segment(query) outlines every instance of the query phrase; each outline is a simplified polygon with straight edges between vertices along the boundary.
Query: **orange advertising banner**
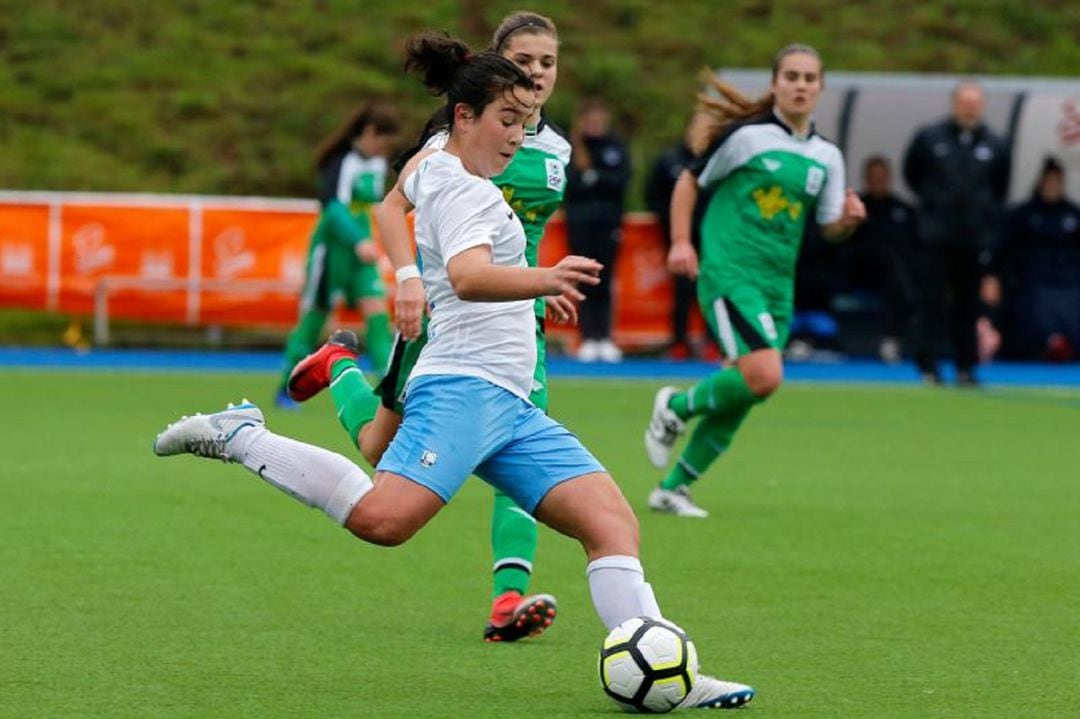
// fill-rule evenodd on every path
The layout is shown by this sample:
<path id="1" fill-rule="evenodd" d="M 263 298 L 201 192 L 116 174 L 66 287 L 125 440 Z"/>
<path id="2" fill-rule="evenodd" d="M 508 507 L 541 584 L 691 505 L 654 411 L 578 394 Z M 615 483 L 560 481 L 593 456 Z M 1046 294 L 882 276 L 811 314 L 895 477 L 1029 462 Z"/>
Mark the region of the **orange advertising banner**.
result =
<path id="1" fill-rule="evenodd" d="M 77 204 L 61 206 L 62 227 L 59 266 L 60 275 L 59 310 L 76 314 L 92 313 L 95 288 L 102 279 L 110 277 L 135 278 L 147 281 L 146 291 L 135 287 L 118 289 L 110 298 L 116 316 L 140 320 L 185 321 L 186 295 L 182 289 L 156 289 L 150 282 L 154 280 L 173 280 L 187 278 L 189 270 L 189 235 L 190 213 L 187 208 L 130 207 L 108 205 Z"/>
<path id="2" fill-rule="evenodd" d="M 310 201 L 188 196 L 116 195 L 101 193 L 34 193 L 0 192 L 0 306 L 53 310 L 82 315 L 104 313 L 106 317 L 191 325 L 259 326 L 287 327 L 296 322 L 299 290 L 303 282 L 309 239 L 317 217 L 317 205 Z M 658 345 L 668 340 L 673 287 L 665 266 L 666 252 L 659 228 L 651 215 L 630 213 L 625 221 L 614 275 L 615 341 L 626 347 Z M 541 265 L 552 265 L 568 252 L 565 226 L 560 216 L 554 217 L 541 244 Z M 573 345 L 577 328 L 550 326 L 552 337 Z M 701 330 L 700 317 L 691 329 Z"/>
<path id="3" fill-rule="evenodd" d="M 50 274 L 49 223 L 50 207 L 46 205 L 11 204 L 0 206 L 0 306 L 17 306 L 33 309 L 47 309 L 49 305 Z"/>
<path id="4" fill-rule="evenodd" d="M 309 237 L 315 226 L 316 213 L 295 211 L 261 212 L 231 209 L 208 209 L 203 211 L 203 252 L 201 260 L 201 275 L 211 287 L 226 287 L 219 289 L 206 289 L 200 295 L 199 317 L 202 324 L 251 325 L 253 313 L 265 322 L 292 323 L 296 319 L 299 289 L 304 279 Z"/>

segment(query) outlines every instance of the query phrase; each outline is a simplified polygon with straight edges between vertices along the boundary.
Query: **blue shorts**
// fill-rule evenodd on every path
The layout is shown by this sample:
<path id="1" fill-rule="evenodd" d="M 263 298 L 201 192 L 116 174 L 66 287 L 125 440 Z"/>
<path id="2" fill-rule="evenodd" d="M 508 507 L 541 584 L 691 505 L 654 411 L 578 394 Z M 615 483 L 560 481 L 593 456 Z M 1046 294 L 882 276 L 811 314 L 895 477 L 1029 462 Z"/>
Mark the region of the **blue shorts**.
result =
<path id="1" fill-rule="evenodd" d="M 559 483 L 586 474 L 605 471 L 603 467 L 571 432 L 527 401 L 500 387 L 480 378 L 454 375 L 424 375 L 409 382 L 403 421 L 376 469 L 400 475 L 427 487 L 447 502 L 473 473 L 511 497 L 517 504 L 531 514 L 546 494 Z"/>

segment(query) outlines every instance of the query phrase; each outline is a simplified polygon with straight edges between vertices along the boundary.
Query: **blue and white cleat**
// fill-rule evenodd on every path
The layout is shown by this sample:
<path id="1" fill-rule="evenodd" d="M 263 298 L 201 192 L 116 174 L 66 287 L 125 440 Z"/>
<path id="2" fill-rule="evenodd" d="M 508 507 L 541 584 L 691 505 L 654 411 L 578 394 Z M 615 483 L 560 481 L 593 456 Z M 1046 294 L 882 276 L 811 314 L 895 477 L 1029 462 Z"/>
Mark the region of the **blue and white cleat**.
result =
<path id="1" fill-rule="evenodd" d="M 265 421 L 260 408 L 246 400 L 237 405 L 229 404 L 226 410 L 208 415 L 199 414 L 184 417 L 168 426 L 156 436 L 153 446 L 154 453 L 159 456 L 168 456 L 187 453 L 203 457 L 220 459 L 230 462 L 229 443 L 242 429 L 249 427 L 265 427 Z"/>
<path id="2" fill-rule="evenodd" d="M 680 709 L 688 708 L 711 709 L 734 709 L 744 706 L 752 700 L 756 693 L 752 687 L 740 683 L 721 680 L 704 674 L 699 674 L 690 692 L 679 705 Z"/>

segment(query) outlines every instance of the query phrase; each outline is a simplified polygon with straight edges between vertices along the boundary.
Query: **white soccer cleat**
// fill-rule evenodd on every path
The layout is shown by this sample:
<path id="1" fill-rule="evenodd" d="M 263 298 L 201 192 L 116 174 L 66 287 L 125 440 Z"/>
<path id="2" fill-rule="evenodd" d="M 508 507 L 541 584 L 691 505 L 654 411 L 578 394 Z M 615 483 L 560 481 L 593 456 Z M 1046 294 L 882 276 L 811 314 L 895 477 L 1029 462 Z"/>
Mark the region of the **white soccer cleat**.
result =
<path id="1" fill-rule="evenodd" d="M 653 510 L 682 517 L 703 518 L 708 517 L 708 511 L 694 504 L 687 486 L 681 486 L 674 490 L 668 490 L 658 486 L 650 493 L 648 501 L 649 507 Z"/>
<path id="2" fill-rule="evenodd" d="M 655 396 L 653 412 L 644 436 L 645 446 L 649 460 L 656 468 L 661 469 L 667 466 L 670 460 L 671 451 L 677 439 L 685 430 L 685 423 L 667 406 L 672 395 L 678 391 L 676 387 L 667 386 L 660 389 Z"/>
<path id="3" fill-rule="evenodd" d="M 229 404 L 226 410 L 208 415 L 199 414 L 184 417 L 166 427 L 155 439 L 152 450 L 159 456 L 166 456 L 188 453 L 203 457 L 220 459 L 230 462 L 229 443 L 242 429 L 249 427 L 265 427 L 265 421 L 260 408 L 245 399 L 238 405 Z"/>
<path id="4" fill-rule="evenodd" d="M 751 701 L 756 693 L 752 687 L 740 683 L 721 680 L 704 674 L 698 674 L 691 690 L 679 705 L 679 709 L 690 708 L 713 709 L 734 709 L 743 706 Z"/>

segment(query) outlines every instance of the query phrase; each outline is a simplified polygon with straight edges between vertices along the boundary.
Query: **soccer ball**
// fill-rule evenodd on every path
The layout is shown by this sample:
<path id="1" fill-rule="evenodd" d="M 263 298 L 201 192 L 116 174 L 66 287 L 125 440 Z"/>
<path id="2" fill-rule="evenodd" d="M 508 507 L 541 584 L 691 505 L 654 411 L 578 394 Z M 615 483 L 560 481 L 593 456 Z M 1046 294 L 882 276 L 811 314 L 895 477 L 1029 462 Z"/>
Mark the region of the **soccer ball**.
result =
<path id="1" fill-rule="evenodd" d="M 681 628 L 665 620 L 646 617 L 638 617 L 626 621 L 611 631 L 605 640 L 599 654 L 599 673 L 603 690 L 625 710 L 647 713 L 665 713 L 677 707 L 690 691 L 697 677 L 698 661 L 695 647 Z"/>

